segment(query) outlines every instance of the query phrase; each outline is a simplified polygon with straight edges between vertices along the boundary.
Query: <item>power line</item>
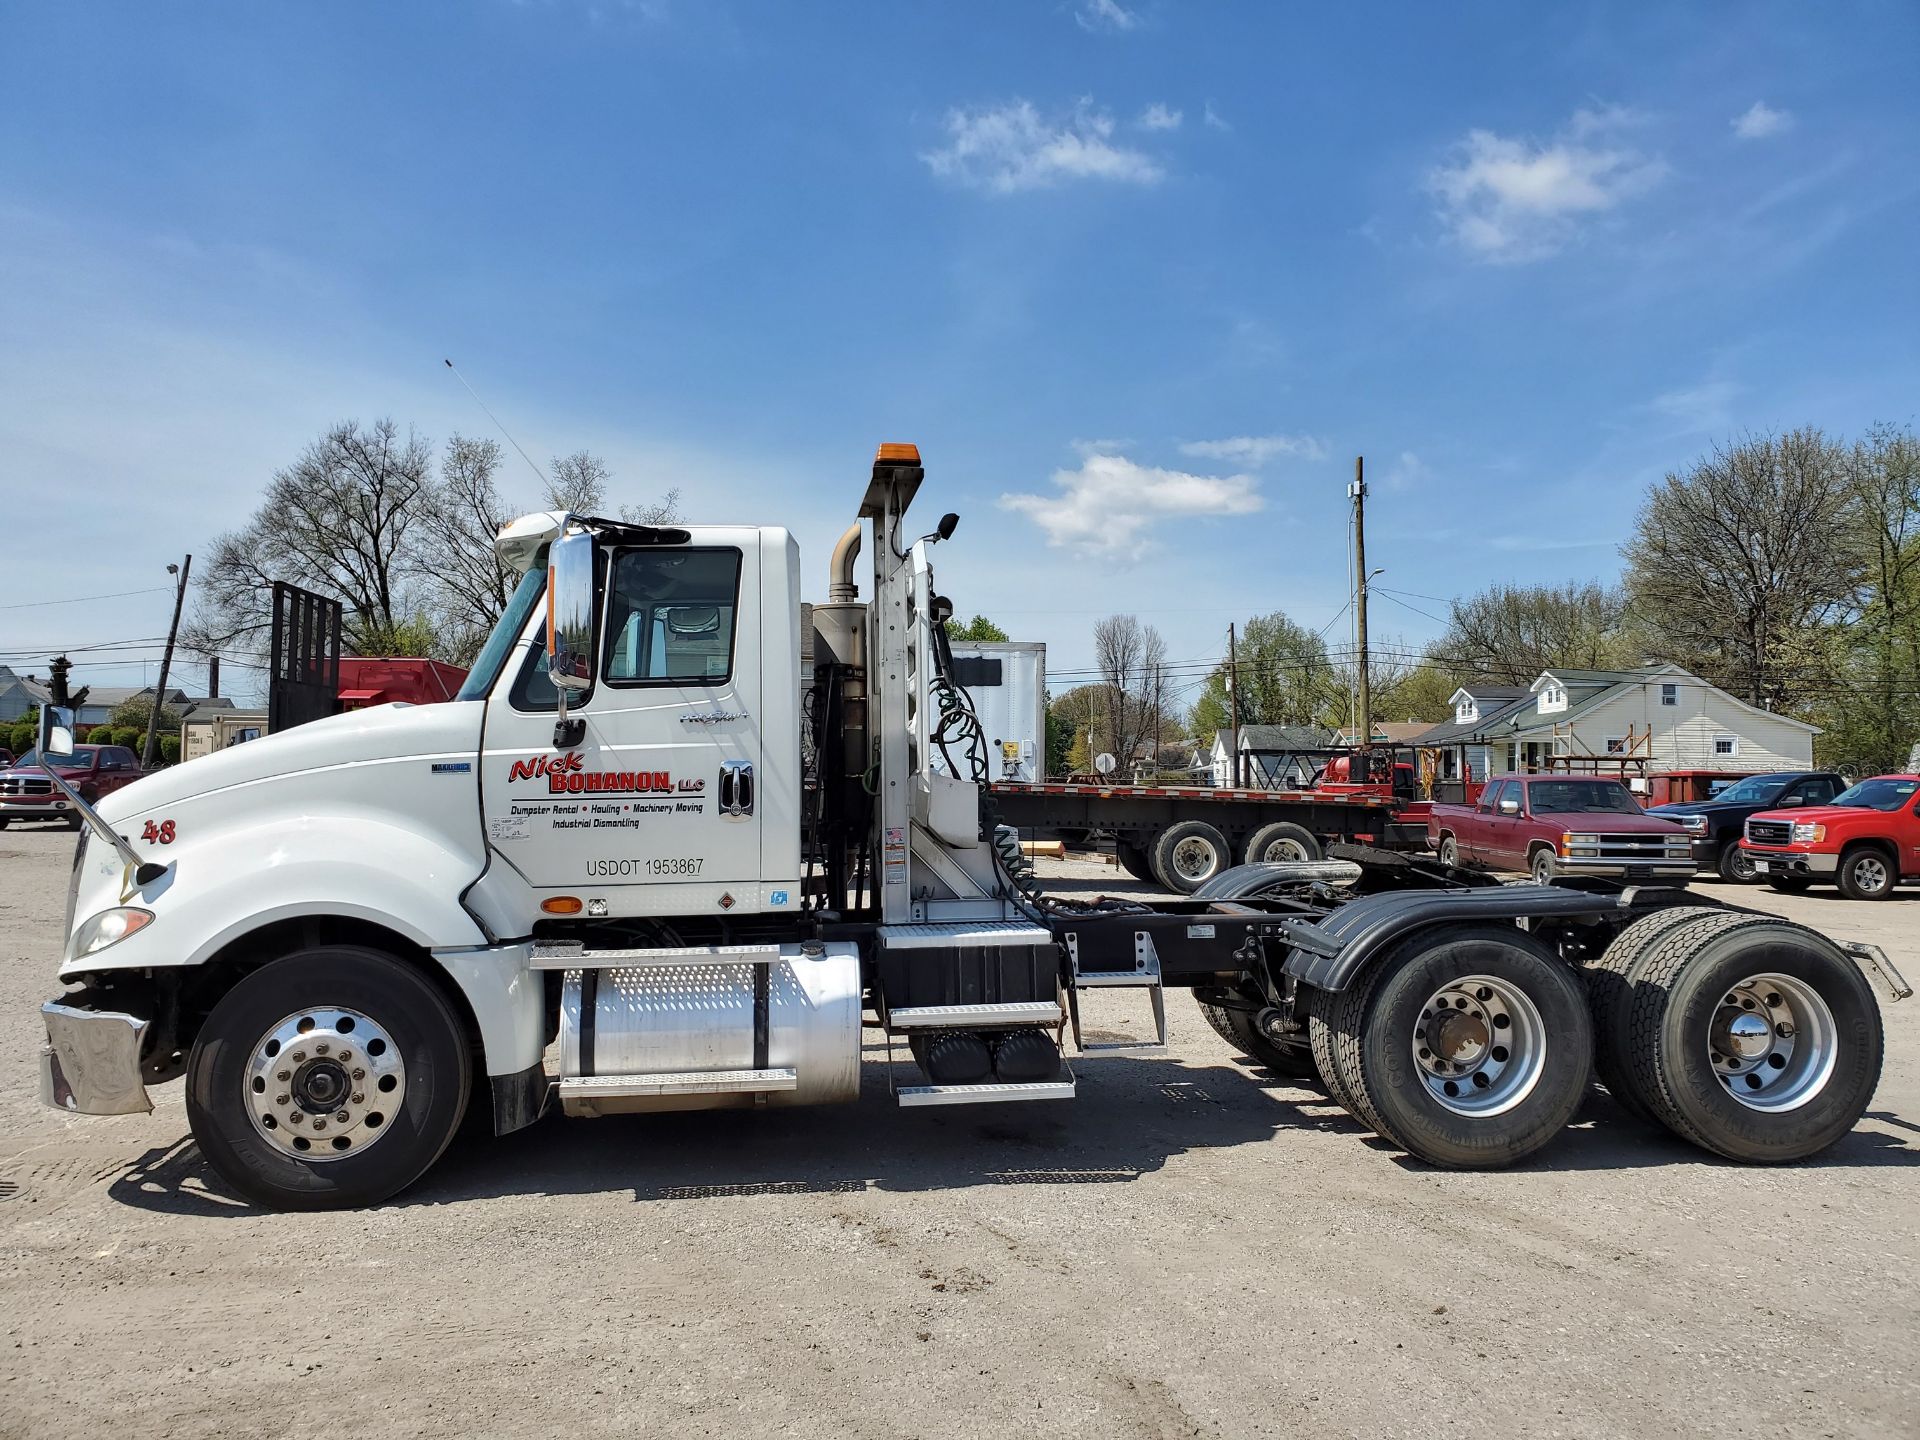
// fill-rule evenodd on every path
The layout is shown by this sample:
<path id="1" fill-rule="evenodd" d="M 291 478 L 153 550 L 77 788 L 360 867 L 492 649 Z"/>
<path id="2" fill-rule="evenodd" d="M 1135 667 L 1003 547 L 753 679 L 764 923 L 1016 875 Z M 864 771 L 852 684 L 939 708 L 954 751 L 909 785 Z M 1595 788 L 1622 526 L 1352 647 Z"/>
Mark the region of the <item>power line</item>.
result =
<path id="1" fill-rule="evenodd" d="M 9 611 L 19 609 L 82 603 L 93 601 L 115 599 L 167 591 L 171 587 L 150 587 L 145 589 L 99 595 L 50 600 L 12 603 L 0 606 L 0 611 Z"/>

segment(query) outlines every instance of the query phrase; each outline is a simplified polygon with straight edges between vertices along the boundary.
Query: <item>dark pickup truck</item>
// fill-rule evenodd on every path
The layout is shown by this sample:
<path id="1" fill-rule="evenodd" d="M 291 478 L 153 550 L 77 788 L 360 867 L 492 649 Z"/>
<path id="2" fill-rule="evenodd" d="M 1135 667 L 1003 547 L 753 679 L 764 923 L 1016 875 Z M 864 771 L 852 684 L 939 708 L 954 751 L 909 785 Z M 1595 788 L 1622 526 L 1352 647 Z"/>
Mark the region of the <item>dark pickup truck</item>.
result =
<path id="1" fill-rule="evenodd" d="M 1557 875 L 1595 875 L 1637 881 L 1660 878 L 1685 884 L 1695 869 L 1686 831 L 1671 821 L 1646 814 L 1623 783 L 1611 779 L 1545 774 L 1500 776 L 1489 782 L 1475 806 L 1435 804 L 1428 821 L 1430 843 L 1444 863 L 1531 874 L 1539 883 L 1548 883 Z"/>
<path id="2" fill-rule="evenodd" d="M 1694 862 L 1700 869 L 1714 871 L 1728 881 L 1751 882 L 1757 878 L 1753 857 L 1740 848 L 1747 819 L 1762 811 L 1826 805 L 1847 786 L 1841 776 L 1832 772 L 1786 771 L 1750 776 L 1709 800 L 1672 803 L 1650 808 L 1647 813 L 1675 821 L 1689 831 Z"/>

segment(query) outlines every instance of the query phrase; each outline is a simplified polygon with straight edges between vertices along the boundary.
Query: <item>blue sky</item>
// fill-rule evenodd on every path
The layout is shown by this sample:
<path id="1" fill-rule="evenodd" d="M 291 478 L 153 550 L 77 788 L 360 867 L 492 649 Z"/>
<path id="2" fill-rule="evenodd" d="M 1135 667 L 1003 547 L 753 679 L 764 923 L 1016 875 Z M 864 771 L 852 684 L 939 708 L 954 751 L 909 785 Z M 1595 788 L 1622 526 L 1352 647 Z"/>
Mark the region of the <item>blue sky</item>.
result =
<path id="1" fill-rule="evenodd" d="M 1739 430 L 1914 421 L 1920 368 L 1920 107 L 1912 83 L 1920 14 L 1912 5 L 1197 5 L 1158 0 L 852 5 L 474 0 L 472 4 L 0 5 L 0 485 L 22 546 L 0 572 L 0 606 L 166 585 L 163 565 L 245 516 L 266 477 L 332 420 L 390 414 L 434 438 L 491 428 L 440 363 L 449 354 L 536 458 L 592 447 L 636 500 L 678 486 L 688 518 L 789 524 L 801 537 L 813 596 L 878 440 L 917 440 L 930 467 L 924 505 L 964 516 L 938 567 L 959 608 L 1046 643 L 1061 684 L 1090 662 L 1090 624 L 1125 609 L 1160 627 L 1176 662 L 1221 655 L 1227 621 L 1277 608 L 1344 640 L 1346 483 L 1355 453 L 1368 456 L 1370 558 L 1400 595 L 1374 605 L 1375 630 L 1415 643 L 1437 632 L 1438 598 L 1496 581 L 1609 575 L 1645 483 Z M 0 653 L 162 634 L 168 596 L 152 592 L 105 603 L 0 609 Z M 137 666 L 83 670 L 101 683 L 139 678 Z"/>

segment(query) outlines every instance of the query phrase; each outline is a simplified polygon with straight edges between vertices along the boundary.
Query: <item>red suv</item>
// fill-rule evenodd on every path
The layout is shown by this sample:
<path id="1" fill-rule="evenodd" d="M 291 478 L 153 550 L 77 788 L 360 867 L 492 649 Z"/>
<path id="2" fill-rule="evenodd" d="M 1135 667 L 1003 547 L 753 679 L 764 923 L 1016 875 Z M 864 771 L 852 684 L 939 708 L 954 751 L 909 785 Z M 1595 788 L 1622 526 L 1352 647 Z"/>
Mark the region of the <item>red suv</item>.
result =
<path id="1" fill-rule="evenodd" d="M 1757 873 L 1778 891 L 1797 892 L 1820 880 L 1834 880 L 1843 894 L 1853 899 L 1886 899 L 1903 879 L 1920 879 L 1920 774 L 1894 774 L 1862 780 L 1825 805 L 1757 813 L 1747 820 L 1741 849 L 1752 859 Z"/>
<path id="2" fill-rule="evenodd" d="M 81 818 L 40 765 L 37 751 L 31 750 L 0 774 L 0 829 L 14 821 L 32 819 L 63 820 L 71 830 L 80 828 Z M 142 777 L 142 770 L 133 752 L 126 747 L 80 745 L 70 757 L 54 760 L 54 770 L 89 803 Z"/>

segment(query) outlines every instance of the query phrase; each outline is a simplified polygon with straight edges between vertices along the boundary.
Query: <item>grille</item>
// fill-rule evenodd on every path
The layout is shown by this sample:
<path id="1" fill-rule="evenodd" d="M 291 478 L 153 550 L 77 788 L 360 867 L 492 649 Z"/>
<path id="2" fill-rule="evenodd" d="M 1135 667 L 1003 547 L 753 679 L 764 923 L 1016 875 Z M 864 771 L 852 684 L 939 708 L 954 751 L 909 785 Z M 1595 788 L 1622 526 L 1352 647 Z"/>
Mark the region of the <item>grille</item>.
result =
<path id="1" fill-rule="evenodd" d="M 1746 828 L 1748 840 L 1763 844 L 1788 844 L 1791 840 L 1791 822 L 1749 820 Z"/>
<path id="2" fill-rule="evenodd" d="M 0 795 L 47 795 L 53 792 L 54 787 L 51 781 L 46 779 L 29 779 L 13 777 L 0 780 Z"/>

